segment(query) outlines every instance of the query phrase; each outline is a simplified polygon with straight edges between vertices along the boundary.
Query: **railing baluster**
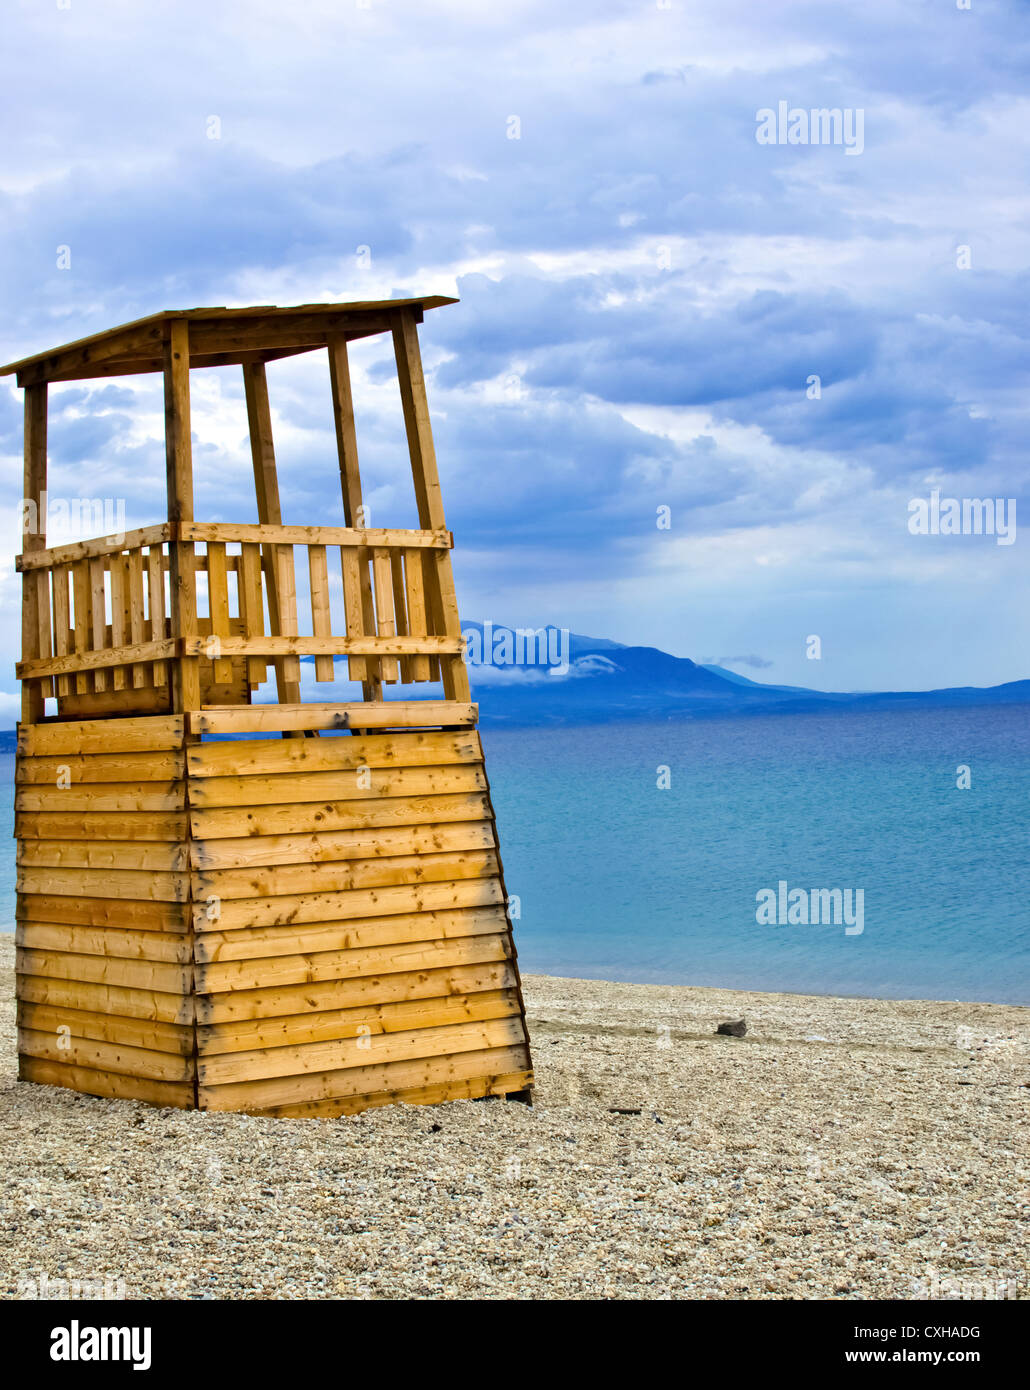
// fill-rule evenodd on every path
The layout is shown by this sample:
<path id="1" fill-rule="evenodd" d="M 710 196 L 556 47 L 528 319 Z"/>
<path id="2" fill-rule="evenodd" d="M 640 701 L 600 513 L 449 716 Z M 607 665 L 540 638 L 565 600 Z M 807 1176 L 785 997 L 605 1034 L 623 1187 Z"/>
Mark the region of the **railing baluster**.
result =
<path id="1" fill-rule="evenodd" d="M 212 638 L 215 642 L 230 635 L 228 589 L 225 542 L 208 541 L 207 546 L 207 572 L 208 598 Z M 227 657 L 221 657 L 216 654 L 213 658 L 212 680 L 215 685 L 230 685 L 233 678 L 232 661 Z"/>
<path id="2" fill-rule="evenodd" d="M 283 636 L 296 636 L 298 632 L 297 619 L 297 603 L 293 545 L 284 545 L 273 546 L 274 562 L 276 566 L 279 610 L 279 633 Z M 299 683 L 301 674 L 299 656 L 293 655 L 282 659 L 285 682 Z"/>
<path id="3" fill-rule="evenodd" d="M 144 617 L 144 597 L 143 556 L 141 548 L 128 551 L 127 563 L 129 638 L 132 644 L 139 644 L 145 640 Z M 145 687 L 148 683 L 148 671 L 145 663 L 135 663 L 132 669 L 132 686 L 137 689 Z"/>
<path id="4" fill-rule="evenodd" d="M 126 588 L 127 568 L 124 556 L 119 554 L 111 557 L 110 564 L 111 592 L 111 647 L 116 649 L 125 645 L 127 641 L 126 620 Z M 114 666 L 112 670 L 112 687 L 115 691 L 125 689 L 127 681 L 127 672 L 125 666 Z"/>
<path id="5" fill-rule="evenodd" d="M 107 646 L 106 565 L 105 557 L 96 557 L 87 561 L 89 568 L 92 638 L 92 650 L 101 650 Z M 93 675 L 94 690 L 99 693 L 107 689 L 107 673 L 102 670 L 96 670 Z"/>
<path id="6" fill-rule="evenodd" d="M 397 637 L 409 635 L 403 562 L 403 552 L 396 547 L 388 551 L 391 570 L 394 618 Z M 411 683 L 413 679 L 410 656 L 401 656 L 400 661 L 400 678 L 403 683 Z"/>
<path id="7" fill-rule="evenodd" d="M 341 546 L 340 551 L 346 625 L 346 636 L 359 637 L 366 635 L 362 600 L 361 563 L 359 556 L 365 553 L 352 546 Z M 374 672 L 368 668 L 375 668 L 375 663 L 363 657 L 350 656 L 348 660 L 348 676 L 351 681 L 361 681 L 369 678 Z"/>
<path id="8" fill-rule="evenodd" d="M 393 583 L 389 550 L 375 547 L 372 552 L 372 560 L 376 615 L 376 630 L 379 637 L 387 638 L 397 636 L 393 602 Z M 398 679 L 399 671 L 397 657 L 384 655 L 380 660 L 384 682 L 395 683 Z"/>
<path id="9" fill-rule="evenodd" d="M 166 636 L 165 559 L 162 544 L 155 544 L 150 546 L 147 557 L 149 611 L 150 621 L 150 637 L 152 641 L 164 640 Z M 154 686 L 163 686 L 167 684 L 167 665 L 164 660 L 152 662 L 153 680 Z"/>
<path id="10" fill-rule="evenodd" d="M 361 548 L 358 552 L 358 562 L 364 632 L 369 635 L 376 634 L 376 623 L 373 580 L 372 575 L 372 551 L 368 548 Z M 368 682 L 365 688 L 365 698 L 382 699 L 381 687 L 384 677 L 382 664 L 379 659 L 369 659 L 365 661 Z"/>
<path id="11" fill-rule="evenodd" d="M 37 592 L 37 641 L 40 658 L 49 658 L 52 653 L 50 574 L 45 570 L 37 572 L 35 580 Z M 42 698 L 52 697 L 55 689 L 53 679 L 43 679 L 39 686 Z"/>
<path id="12" fill-rule="evenodd" d="M 426 607 L 428 631 L 430 635 L 440 635 L 445 631 L 440 599 L 435 557 L 432 552 L 423 551 L 420 557 L 422 570 L 423 590 L 426 597 Z M 429 658 L 430 680 L 436 682 L 442 679 L 441 663 L 437 657 Z"/>
<path id="13" fill-rule="evenodd" d="M 82 560 L 73 565 L 74 629 L 76 654 L 84 655 L 91 650 L 90 631 L 90 579 L 87 560 Z M 89 689 L 89 676 L 84 673 L 78 673 L 75 678 L 77 694 L 86 694 Z M 105 615 L 105 629 L 101 630 L 101 647 L 104 643 L 104 634 L 106 627 L 106 613 Z"/>
<path id="14" fill-rule="evenodd" d="M 53 608 L 54 652 L 55 656 L 66 656 L 70 649 L 70 612 L 69 593 L 70 565 L 56 566 L 53 572 Z M 57 694 L 59 698 L 68 696 L 71 686 L 71 678 L 66 675 L 57 677 Z"/>
<path id="15" fill-rule="evenodd" d="M 257 543 L 244 542 L 241 546 L 240 567 L 238 572 L 240 611 L 246 637 L 255 638 L 264 635 L 264 617 L 260 547 Z M 250 686 L 259 686 L 267 679 L 267 662 L 259 657 L 248 657 L 247 662 L 247 678 Z"/>
<path id="16" fill-rule="evenodd" d="M 422 559 L 422 551 L 409 548 L 403 551 L 408 636 L 419 638 L 427 636 L 427 621 Z M 409 679 L 414 682 L 428 682 L 431 678 L 430 658 L 421 654 L 409 658 L 410 670 Z"/>
<path id="17" fill-rule="evenodd" d="M 321 545 L 310 545 L 308 549 L 309 573 L 313 635 L 327 637 L 332 636 L 332 627 L 329 594 L 326 548 Z M 315 682 L 332 682 L 335 676 L 334 661 L 332 656 L 315 655 Z"/>

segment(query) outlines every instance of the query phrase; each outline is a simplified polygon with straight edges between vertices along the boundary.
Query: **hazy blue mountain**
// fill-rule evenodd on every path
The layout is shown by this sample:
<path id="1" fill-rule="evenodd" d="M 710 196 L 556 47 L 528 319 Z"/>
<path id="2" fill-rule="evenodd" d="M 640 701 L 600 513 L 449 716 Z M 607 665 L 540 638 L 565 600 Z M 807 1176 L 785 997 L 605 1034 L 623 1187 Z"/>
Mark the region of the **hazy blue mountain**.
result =
<path id="1" fill-rule="evenodd" d="M 539 662 L 529 662 L 516 673 L 471 667 L 473 689 L 484 724 L 511 725 L 566 725 L 606 722 L 637 718 L 693 718 L 742 714 L 787 713 L 844 708 L 876 709 L 1030 703 L 1030 679 L 987 688 L 971 687 L 918 692 L 822 692 L 794 686 L 766 685 L 720 667 L 673 656 L 653 647 L 624 646 L 571 633 L 568 640 L 569 672 L 549 671 Z"/>
<path id="2" fill-rule="evenodd" d="M 772 690 L 806 696 L 819 695 L 825 698 L 824 692 L 815 692 L 803 687 L 779 685 L 770 685 L 761 683 L 729 669 L 716 664 L 703 664 L 703 668 L 721 676 L 733 683 L 769 691 Z M 850 698 L 846 694 L 839 698 Z"/>

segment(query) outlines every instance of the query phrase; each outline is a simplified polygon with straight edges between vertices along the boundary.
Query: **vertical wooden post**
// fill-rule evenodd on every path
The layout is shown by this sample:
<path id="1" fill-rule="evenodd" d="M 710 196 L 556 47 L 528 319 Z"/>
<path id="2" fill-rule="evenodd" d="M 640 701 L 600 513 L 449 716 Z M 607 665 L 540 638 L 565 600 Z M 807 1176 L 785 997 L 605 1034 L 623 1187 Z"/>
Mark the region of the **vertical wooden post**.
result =
<path id="1" fill-rule="evenodd" d="M 23 506 L 32 525 L 26 532 L 23 512 L 23 554 L 46 549 L 45 515 L 45 497 L 47 486 L 47 424 L 48 386 L 43 384 L 26 386 L 24 406 L 24 479 Z M 23 574 L 22 660 L 49 655 L 42 642 L 44 621 L 49 634 L 49 604 L 47 591 L 48 571 L 28 571 Z M 22 683 L 22 723 L 37 724 L 45 714 L 44 682 L 28 679 Z"/>
<path id="2" fill-rule="evenodd" d="M 281 512 L 265 365 L 259 361 L 243 364 L 243 372 L 259 520 L 261 524 L 282 525 Z"/>
<path id="3" fill-rule="evenodd" d="M 189 321 L 183 319 L 170 321 L 163 344 L 168 519 L 176 529 L 181 522 L 194 520 L 194 502 L 191 433 Z M 195 542 L 181 542 L 174 531 L 169 546 L 170 633 L 173 638 L 195 638 L 198 634 Z M 199 657 L 187 656 L 172 660 L 168 665 L 173 708 L 177 714 L 200 709 L 201 702 Z M 190 1072 L 193 1085 L 193 1105 L 197 1107 L 197 1034 L 193 1027 Z M 190 904 L 187 935 L 191 965 L 195 961 L 194 924 Z M 183 746 L 196 740 L 186 731 L 184 720 Z M 192 833 L 186 816 L 185 853 Z"/>
<path id="4" fill-rule="evenodd" d="M 190 421 L 189 336 L 188 321 L 171 320 L 164 344 L 164 372 L 168 519 L 174 523 L 194 520 L 194 509 Z M 170 563 L 171 631 L 173 637 L 194 638 L 198 635 L 194 542 L 172 541 L 169 546 Z M 176 712 L 200 709 L 199 657 L 182 657 L 172 665 L 177 672 L 174 695 Z"/>
<path id="5" fill-rule="evenodd" d="M 402 404 L 420 523 L 422 529 L 446 529 L 444 513 L 414 312 L 406 308 L 393 316 L 393 336 Z M 430 618 L 446 636 L 462 636 L 449 551 L 425 551 L 426 595 Z M 444 695 L 449 700 L 470 701 L 469 673 L 462 655 L 441 658 Z"/>
<path id="6" fill-rule="evenodd" d="M 22 539 L 23 554 L 46 549 L 46 520 L 44 506 L 47 487 L 47 423 L 48 389 L 46 383 L 26 388 L 24 406 L 24 459 Z M 40 598 L 47 575 L 45 571 L 23 573 L 22 660 L 28 660 L 46 653 L 40 641 L 42 612 Z M 33 680 L 22 680 L 21 724 L 38 724 L 45 714 L 44 683 Z M 20 976 L 18 982 L 17 1022 L 19 1033 L 25 1022 Z M 26 1080 L 29 1069 L 26 1056 L 19 1054 L 19 1079 Z M 17 917 L 21 920 L 24 898 L 19 886 L 17 897 Z"/>
<path id="7" fill-rule="evenodd" d="M 362 490 L 358 458 L 353 403 L 346 338 L 333 335 L 328 344 L 331 388 L 345 522 L 345 526 L 365 529 L 367 525 L 363 512 Z M 366 634 L 375 635 L 376 629 L 372 583 L 369 568 L 370 555 L 367 550 L 358 553 L 359 582 L 361 598 L 362 625 Z M 382 700 L 382 671 L 380 665 L 371 659 L 350 659 L 349 670 L 352 679 L 362 679 L 363 697 L 366 701 Z"/>
<path id="8" fill-rule="evenodd" d="M 243 364 L 243 371 L 259 523 L 280 526 L 282 521 L 265 365 L 257 362 Z M 292 549 L 285 547 L 263 548 L 262 561 L 268 593 L 270 635 L 283 635 L 282 610 L 280 588 L 289 549 L 288 563 L 292 569 Z M 278 702 L 283 703 L 300 703 L 299 658 L 276 658 L 274 663 Z"/>

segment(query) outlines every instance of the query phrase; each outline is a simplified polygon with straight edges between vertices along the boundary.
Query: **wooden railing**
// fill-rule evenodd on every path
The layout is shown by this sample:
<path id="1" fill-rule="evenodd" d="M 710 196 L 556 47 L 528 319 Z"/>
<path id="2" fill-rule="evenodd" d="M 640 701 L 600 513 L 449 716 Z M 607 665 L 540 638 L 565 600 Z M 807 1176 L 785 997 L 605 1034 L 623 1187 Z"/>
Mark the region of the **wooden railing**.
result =
<path id="1" fill-rule="evenodd" d="M 349 679 L 372 684 L 429 682 L 441 679 L 453 686 L 454 663 L 461 663 L 463 646 L 456 607 L 439 581 L 438 561 L 452 546 L 450 532 L 179 522 L 29 553 L 18 558 L 17 569 L 36 578 L 39 627 L 37 651 L 26 653 L 16 672 L 22 680 L 41 681 L 44 695 L 68 696 L 167 687 L 171 659 L 198 658 L 209 688 L 254 687 L 266 679 L 268 663 L 274 663 L 283 700 L 300 679 L 300 656 L 313 656 L 316 682 L 334 680 L 334 657 L 347 657 Z M 299 599 L 295 549 L 307 550 L 303 587 Z M 175 573 L 179 587 L 174 606 L 169 582 Z"/>

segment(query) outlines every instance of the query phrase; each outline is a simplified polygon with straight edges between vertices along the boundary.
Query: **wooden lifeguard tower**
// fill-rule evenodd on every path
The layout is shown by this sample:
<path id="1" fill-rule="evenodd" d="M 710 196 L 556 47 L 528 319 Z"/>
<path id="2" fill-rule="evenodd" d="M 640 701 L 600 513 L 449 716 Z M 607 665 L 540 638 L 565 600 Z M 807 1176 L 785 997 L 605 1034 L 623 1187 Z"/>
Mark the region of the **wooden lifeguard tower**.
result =
<path id="1" fill-rule="evenodd" d="M 25 389 L 25 517 L 23 599 L 22 717 L 18 734 L 16 811 L 19 1054 L 21 1079 L 164 1105 L 288 1116 L 340 1115 L 380 1104 L 530 1094 L 531 1060 L 495 824 L 466 667 L 417 334 L 424 310 L 456 301 L 438 297 L 365 303 L 167 311 L 4 367 Z M 168 519 L 122 535 L 45 548 L 48 383 L 164 373 Z M 342 526 L 282 524 L 265 363 L 316 349 L 326 350 L 342 490 Z M 393 339 L 420 529 L 375 529 L 364 525 L 347 342 L 383 332 Z M 257 502 L 257 524 L 194 520 L 189 370 L 236 364 L 243 372 Z M 313 657 L 315 682 L 333 681 L 336 657 L 363 694 L 352 703 L 301 702 L 301 659 Z M 442 683 L 442 698 L 384 699 L 384 685 Z M 278 703 L 252 703 L 272 667 Z"/>

